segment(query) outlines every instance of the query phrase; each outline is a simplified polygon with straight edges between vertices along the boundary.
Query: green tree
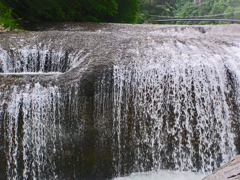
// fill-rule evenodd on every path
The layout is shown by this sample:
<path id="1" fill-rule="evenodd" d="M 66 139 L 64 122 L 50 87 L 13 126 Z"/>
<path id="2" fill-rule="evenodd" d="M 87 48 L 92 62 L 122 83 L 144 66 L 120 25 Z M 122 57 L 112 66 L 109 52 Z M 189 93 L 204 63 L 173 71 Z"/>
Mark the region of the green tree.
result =
<path id="1" fill-rule="evenodd" d="M 82 21 L 101 22 L 105 22 L 109 21 L 114 22 L 135 22 L 138 9 L 138 4 L 137 0 L 18 0 L 14 5 L 11 0 L 0 0 L 5 3 L 8 7 L 12 7 L 14 13 L 20 16 L 25 20 L 32 21 Z"/>
<path id="2" fill-rule="evenodd" d="M 176 9 L 174 13 L 174 15 L 179 17 L 196 16 L 203 16 L 210 15 L 221 14 L 234 11 L 234 7 L 235 0 L 204 0 L 206 1 L 200 4 L 192 2 L 189 0 L 177 0 L 176 5 Z M 227 22 L 211 21 L 203 21 L 197 22 L 199 21 L 191 22 L 187 22 L 189 21 L 180 22 L 180 21 L 176 23 L 179 24 L 194 24 L 192 23 L 199 24 L 214 24 L 225 23 Z M 232 17 L 235 15 L 231 14 L 227 14 L 229 15 L 224 15 L 218 17 Z"/>
<path id="3" fill-rule="evenodd" d="M 211 14 L 219 14 L 224 13 L 224 12 L 228 7 L 229 6 L 231 5 L 229 4 L 225 1 L 223 0 L 219 0 L 221 1 L 215 1 L 213 5 L 212 4 L 212 9 L 210 13 Z"/>
<path id="4" fill-rule="evenodd" d="M 209 2 L 205 2 L 203 3 L 199 6 L 198 13 L 199 16 L 205 16 L 206 14 L 210 14 L 210 13 L 212 9 L 212 8 Z"/>
<path id="5" fill-rule="evenodd" d="M 19 18 L 15 19 L 14 20 L 13 15 L 14 15 L 11 8 L 7 8 L 0 0 L 0 24 L 4 26 L 4 28 L 8 28 L 10 27 L 12 29 L 16 29 L 18 28 L 18 24 L 16 22 L 17 20 L 21 20 Z"/>
<path id="6" fill-rule="evenodd" d="M 139 5 L 137 0 L 116 0 L 116 3 L 118 4 L 117 15 L 116 13 L 111 20 L 109 20 L 113 22 L 126 23 L 135 23 L 136 21 L 137 14 L 139 9 Z"/>
<path id="7" fill-rule="evenodd" d="M 168 16 L 174 15 L 173 14 L 173 13 L 175 5 L 176 0 L 141 0 L 139 1 L 140 7 L 140 14 L 144 14 L 146 18 L 147 23 L 148 22 L 155 22 L 156 17 L 152 17 L 151 15 Z"/>
<path id="8" fill-rule="evenodd" d="M 142 13 L 141 13 L 137 15 L 136 22 L 137 24 L 141 24 L 145 22 L 146 20 L 146 18 L 144 14 Z"/>

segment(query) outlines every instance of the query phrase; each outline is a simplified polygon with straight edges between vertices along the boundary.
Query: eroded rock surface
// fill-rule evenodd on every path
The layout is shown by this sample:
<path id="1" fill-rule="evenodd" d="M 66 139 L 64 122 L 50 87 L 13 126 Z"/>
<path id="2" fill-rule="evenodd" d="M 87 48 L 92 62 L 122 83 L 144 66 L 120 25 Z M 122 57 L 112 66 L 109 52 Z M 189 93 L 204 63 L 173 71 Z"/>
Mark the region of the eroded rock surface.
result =
<path id="1" fill-rule="evenodd" d="M 240 156 L 238 156 L 234 158 L 227 163 L 225 164 L 203 179 L 204 180 L 240 180 Z"/>

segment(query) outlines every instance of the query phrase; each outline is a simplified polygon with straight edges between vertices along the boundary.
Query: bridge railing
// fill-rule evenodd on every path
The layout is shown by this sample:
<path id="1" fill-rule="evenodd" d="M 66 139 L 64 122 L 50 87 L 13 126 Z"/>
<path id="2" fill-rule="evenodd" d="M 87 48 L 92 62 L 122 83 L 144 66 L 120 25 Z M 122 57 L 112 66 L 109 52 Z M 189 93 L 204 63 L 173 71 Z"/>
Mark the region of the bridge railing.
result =
<path id="1" fill-rule="evenodd" d="M 148 16 L 157 17 L 160 19 L 156 21 L 170 20 L 169 21 L 173 20 L 176 21 L 178 19 L 182 21 L 184 20 L 188 21 L 186 20 L 201 20 L 199 21 L 207 20 L 205 21 L 212 20 L 221 20 L 219 21 L 223 20 L 228 21 L 226 20 L 232 21 L 236 20 L 236 22 L 240 22 L 240 11 L 233 11 L 235 12 L 231 12 L 219 14 L 210 15 L 200 16 L 192 16 L 184 17 L 168 16 L 164 16 L 150 15 Z M 236 16 L 236 14 L 239 14 L 239 17 Z"/>

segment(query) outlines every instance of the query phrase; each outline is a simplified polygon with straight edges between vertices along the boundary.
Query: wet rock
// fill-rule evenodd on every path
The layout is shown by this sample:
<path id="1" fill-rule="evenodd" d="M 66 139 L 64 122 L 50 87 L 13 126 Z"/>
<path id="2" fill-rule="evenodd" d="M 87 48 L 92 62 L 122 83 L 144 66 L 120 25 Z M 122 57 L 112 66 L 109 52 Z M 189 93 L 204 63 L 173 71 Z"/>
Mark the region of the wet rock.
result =
<path id="1" fill-rule="evenodd" d="M 3 25 L 0 25 L 0 33 L 4 33 L 10 31 L 11 31 L 11 27 L 8 27 L 6 30 Z"/>
<path id="2" fill-rule="evenodd" d="M 4 29 L 3 25 L 0 25 L 0 30 L 4 30 Z"/>
<path id="3" fill-rule="evenodd" d="M 228 180 L 226 179 L 233 180 L 240 180 L 240 156 L 238 156 L 234 158 L 227 163 L 225 164 L 203 179 L 204 180 Z"/>

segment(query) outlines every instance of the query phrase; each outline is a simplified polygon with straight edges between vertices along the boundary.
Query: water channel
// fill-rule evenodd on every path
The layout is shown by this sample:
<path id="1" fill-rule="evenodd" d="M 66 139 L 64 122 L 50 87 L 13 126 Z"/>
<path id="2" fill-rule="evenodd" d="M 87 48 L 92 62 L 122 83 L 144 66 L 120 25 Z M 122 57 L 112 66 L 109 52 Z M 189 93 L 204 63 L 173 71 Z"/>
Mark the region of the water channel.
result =
<path id="1" fill-rule="evenodd" d="M 201 178 L 240 153 L 240 36 L 239 25 L 199 26 L 141 25 L 116 24 L 68 23 L 41 26 L 31 31 L 12 31 L 0 35 L 0 179 L 127 179 L 174 179 Z"/>

